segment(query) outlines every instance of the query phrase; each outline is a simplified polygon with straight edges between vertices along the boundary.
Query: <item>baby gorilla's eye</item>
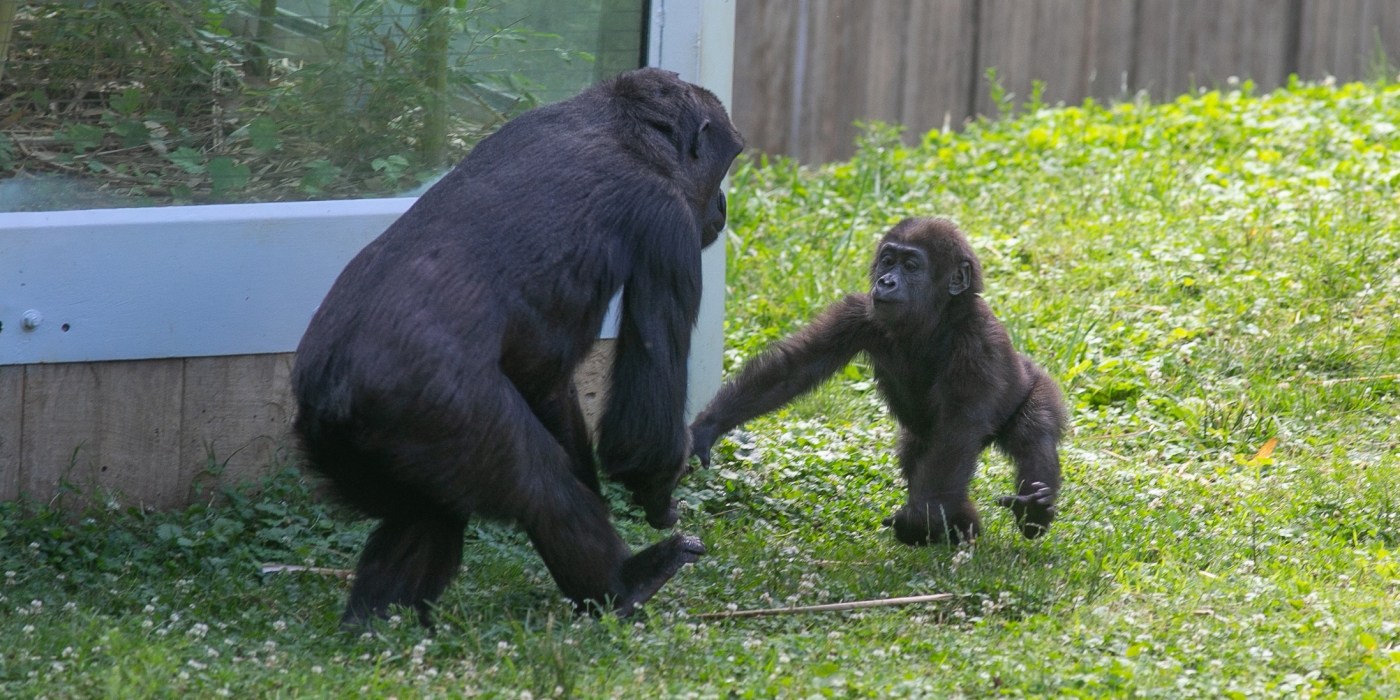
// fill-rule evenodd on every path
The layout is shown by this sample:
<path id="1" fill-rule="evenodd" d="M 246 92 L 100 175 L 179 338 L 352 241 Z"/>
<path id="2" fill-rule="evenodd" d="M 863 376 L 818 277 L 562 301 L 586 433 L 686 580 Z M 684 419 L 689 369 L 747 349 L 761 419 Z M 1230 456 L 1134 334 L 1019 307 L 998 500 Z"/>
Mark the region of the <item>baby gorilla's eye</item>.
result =
<path id="1" fill-rule="evenodd" d="M 919 266 L 916 260 L 910 259 L 911 260 L 906 260 L 903 266 L 907 271 L 912 271 L 917 270 Z"/>
<path id="2" fill-rule="evenodd" d="M 893 260 L 892 256 L 886 255 L 880 259 L 880 264 L 887 267 L 892 265 L 894 261 Z"/>

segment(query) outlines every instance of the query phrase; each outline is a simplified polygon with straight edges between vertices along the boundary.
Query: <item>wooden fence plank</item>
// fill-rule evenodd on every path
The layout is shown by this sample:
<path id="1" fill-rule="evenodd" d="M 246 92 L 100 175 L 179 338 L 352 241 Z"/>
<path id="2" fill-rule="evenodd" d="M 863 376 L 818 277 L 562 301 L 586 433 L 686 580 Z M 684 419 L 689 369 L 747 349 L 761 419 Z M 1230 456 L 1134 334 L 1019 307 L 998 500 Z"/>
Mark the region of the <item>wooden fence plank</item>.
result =
<path id="1" fill-rule="evenodd" d="M 1301 0 L 1300 43 L 1297 64 L 1299 76 L 1307 80 L 1319 80 L 1332 76 L 1343 82 L 1377 78 L 1376 71 L 1380 69 L 1377 40 L 1392 73 L 1400 68 L 1400 4 L 1390 0 Z M 1395 75 L 1389 73 L 1388 78 L 1395 79 Z"/>
<path id="2" fill-rule="evenodd" d="M 616 341 L 612 339 L 604 339 L 596 342 L 588 355 L 576 370 L 574 376 L 574 382 L 581 408 L 591 433 L 596 437 L 597 425 L 607 401 L 611 368 L 616 356 Z"/>
<path id="3" fill-rule="evenodd" d="M 812 48 L 806 78 L 808 101 L 803 105 L 804 139 L 797 152 L 805 162 L 824 162 L 848 158 L 854 151 L 854 142 L 857 132 L 854 122 L 865 117 L 863 80 L 868 73 L 870 54 L 868 42 L 872 8 L 867 0 L 812 0 L 812 21 L 809 44 Z"/>
<path id="4" fill-rule="evenodd" d="M 736 51 L 731 114 L 736 125 L 744 136 L 750 149 L 772 154 L 792 154 L 794 145 L 790 127 L 792 123 L 795 38 L 798 18 L 793 0 L 745 0 L 736 6 Z"/>
<path id="5" fill-rule="evenodd" d="M 930 130 L 941 128 L 946 119 L 954 129 L 973 114 L 970 96 L 977 29 L 974 23 L 974 5 L 979 0 L 912 0 L 905 38 L 905 66 L 901 121 L 906 127 L 906 142 L 915 143 Z"/>
<path id="6" fill-rule="evenodd" d="M 1086 97 L 1113 101 L 1145 88 L 1156 101 L 1165 101 L 1196 87 L 1227 87 L 1228 78 L 1252 79 L 1261 92 L 1281 86 L 1293 70 L 1308 80 L 1334 74 L 1344 81 L 1372 77 L 1377 32 L 1392 65 L 1400 61 L 1400 0 L 970 0 L 740 0 L 735 116 L 754 149 L 789 154 L 813 164 L 851 155 L 855 120 L 901 121 L 910 144 L 945 121 L 958 126 L 972 113 L 994 114 L 984 70 L 993 65 L 1016 103 L 1025 104 L 1035 79 L 1046 82 L 1045 102 L 1077 103 Z"/>
<path id="7" fill-rule="evenodd" d="M 183 359 L 150 360 L 25 366 L 25 380 L 20 490 L 44 501 L 54 496 L 61 480 L 77 485 L 86 497 L 97 498 L 110 491 L 125 495 L 121 503 L 167 508 L 185 504 L 188 484 L 170 476 L 179 463 Z"/>
<path id="8" fill-rule="evenodd" d="M 184 363 L 181 431 L 179 441 L 178 480 L 196 487 L 193 498 L 203 498 L 218 486 L 232 486 L 264 475 L 269 465 L 285 459 L 292 445 L 290 427 L 295 408 L 290 381 L 293 353 L 197 358 L 187 358 Z"/>
<path id="9" fill-rule="evenodd" d="M 978 52 L 976 61 L 974 110 L 978 114 L 996 116 L 999 111 L 992 98 L 992 85 L 986 78 L 987 69 L 994 66 L 997 70 L 997 78 L 1003 89 L 1010 93 L 1013 100 L 1019 101 L 1027 96 L 1031 80 L 1030 71 L 1031 51 L 1036 10 L 1034 4 L 1023 4 L 1015 0 L 981 0 L 978 33 Z"/>
<path id="10" fill-rule="evenodd" d="M 1086 91 L 1072 98 L 1076 102 L 1087 96 L 1106 102 L 1110 100 L 1125 99 L 1131 92 L 1131 77 L 1137 2 L 1133 0 L 1093 0 L 1088 7 L 1088 26 L 1085 32 L 1089 44 L 1084 53 L 1086 64 L 1083 71 L 1089 84 Z"/>
<path id="11" fill-rule="evenodd" d="M 23 388 L 24 368 L 20 366 L 0 366 L 0 500 L 11 500 L 17 497 L 19 490 L 23 404 Z"/>
<path id="12" fill-rule="evenodd" d="M 1021 93 L 1023 103 L 1031 97 L 1031 81 L 1038 80 L 1044 83 L 1043 102 L 1052 105 L 1063 103 L 1072 104 L 1078 102 L 1089 90 L 1088 50 L 1092 47 L 1089 21 L 1094 0 L 1046 0 L 1034 4 L 1037 12 L 1031 31 L 1031 52 L 1027 78 Z"/>
<path id="13" fill-rule="evenodd" d="M 869 35 L 864 39 L 870 51 L 864 77 L 863 119 L 881 121 L 892 124 L 899 123 L 903 110 L 904 83 L 907 31 L 911 3 L 907 0 L 870 0 Z"/>

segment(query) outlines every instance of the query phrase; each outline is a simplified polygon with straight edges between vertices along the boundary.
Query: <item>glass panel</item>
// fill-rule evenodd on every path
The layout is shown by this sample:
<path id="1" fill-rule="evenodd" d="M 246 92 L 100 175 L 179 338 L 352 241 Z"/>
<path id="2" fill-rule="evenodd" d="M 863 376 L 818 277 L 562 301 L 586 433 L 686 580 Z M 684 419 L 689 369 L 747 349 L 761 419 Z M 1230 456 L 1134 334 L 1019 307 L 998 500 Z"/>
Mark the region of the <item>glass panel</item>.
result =
<path id="1" fill-rule="evenodd" d="M 642 64 L 645 0 L 0 0 L 0 212 L 129 206 L 377 197 L 417 193 L 504 121 L 531 107 L 567 98 L 596 81 Z"/>

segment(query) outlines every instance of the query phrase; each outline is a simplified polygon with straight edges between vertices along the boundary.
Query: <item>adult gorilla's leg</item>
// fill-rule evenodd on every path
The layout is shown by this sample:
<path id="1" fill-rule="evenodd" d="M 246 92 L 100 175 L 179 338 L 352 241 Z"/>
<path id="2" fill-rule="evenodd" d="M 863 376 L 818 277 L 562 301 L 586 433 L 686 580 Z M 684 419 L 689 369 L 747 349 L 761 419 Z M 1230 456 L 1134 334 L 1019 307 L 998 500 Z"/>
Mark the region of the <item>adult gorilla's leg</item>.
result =
<path id="1" fill-rule="evenodd" d="M 570 456 L 575 476 L 596 493 L 601 493 L 596 461 L 585 418 L 579 403 L 576 388 L 569 377 L 542 401 L 532 407 L 536 416 Z"/>
<path id="2" fill-rule="evenodd" d="M 615 608 L 620 615 L 629 614 L 635 605 L 646 601 L 686 563 L 694 562 L 705 550 L 698 538 L 676 535 L 633 556 L 609 522 L 606 502 L 576 479 L 565 478 L 539 484 L 538 494 L 520 521 L 561 590 L 583 610 L 595 606 L 597 610 Z"/>
<path id="3" fill-rule="evenodd" d="M 580 461 L 560 440 L 570 443 L 575 451 L 586 448 L 586 434 L 582 434 L 582 417 L 575 398 L 565 390 L 562 417 L 568 419 L 568 434 L 585 437 L 582 441 L 556 435 L 527 406 L 524 399 L 507 380 L 498 399 L 498 415 L 502 418 L 491 430 L 501 444 L 492 451 L 499 462 L 490 467 L 492 473 L 513 475 L 508 486 L 503 483 L 496 502 L 506 510 L 493 509 L 497 514 L 517 520 L 522 525 L 561 590 L 581 608 L 591 605 L 616 608 L 626 615 L 634 605 L 649 598 L 686 563 L 695 561 L 705 550 L 697 538 L 676 536 L 633 556 L 610 522 L 607 504 L 596 491 L 596 476 L 591 485 L 577 473 Z M 560 417 L 560 411 L 545 411 L 552 419 Z"/>
<path id="4" fill-rule="evenodd" d="M 968 486 L 975 471 L 981 445 L 961 431 L 951 430 L 936 441 L 925 441 L 904 430 L 901 435 L 898 456 L 909 487 L 909 500 L 901 510 L 884 520 L 884 524 L 892 526 L 898 539 L 905 544 L 920 545 L 943 543 L 954 544 L 975 539 L 980 531 L 980 516 L 968 496 Z"/>
<path id="5" fill-rule="evenodd" d="M 1056 503 L 1061 484 L 1061 468 L 1057 448 L 1064 420 L 1063 400 L 1054 382 L 1037 369 L 1039 375 L 1030 395 L 997 437 L 995 442 L 1016 464 L 1016 494 L 999 497 L 998 503 L 1012 510 L 1018 525 L 1027 539 L 1034 538 L 1047 531 L 1057 512 Z"/>
<path id="6" fill-rule="evenodd" d="M 383 520 L 371 534 L 356 568 L 356 576 L 341 623 L 347 627 L 361 627 L 371 618 L 385 616 L 392 604 L 415 609 L 421 625 L 431 625 L 431 606 L 445 590 L 461 564 L 465 518 L 426 507 L 423 513 L 394 515 Z"/>

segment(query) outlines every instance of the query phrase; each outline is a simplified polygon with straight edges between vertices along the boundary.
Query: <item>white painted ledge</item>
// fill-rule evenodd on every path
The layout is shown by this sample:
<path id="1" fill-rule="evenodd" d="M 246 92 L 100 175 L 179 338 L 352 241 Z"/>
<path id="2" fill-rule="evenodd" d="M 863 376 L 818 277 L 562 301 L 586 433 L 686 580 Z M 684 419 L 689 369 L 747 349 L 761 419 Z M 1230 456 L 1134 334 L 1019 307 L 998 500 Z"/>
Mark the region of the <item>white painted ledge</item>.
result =
<path id="1" fill-rule="evenodd" d="M 0 214 L 0 365 L 293 352 L 315 310 L 346 263 L 417 200 L 410 198 L 171 207 Z M 605 325 L 604 337 L 616 337 L 616 314 Z M 43 319 L 33 328 L 26 327 L 25 315 L 32 311 Z"/>

